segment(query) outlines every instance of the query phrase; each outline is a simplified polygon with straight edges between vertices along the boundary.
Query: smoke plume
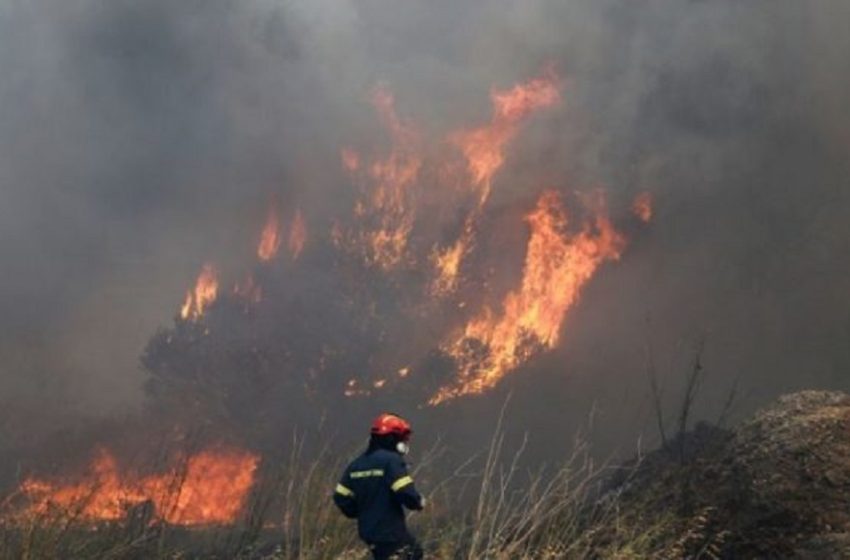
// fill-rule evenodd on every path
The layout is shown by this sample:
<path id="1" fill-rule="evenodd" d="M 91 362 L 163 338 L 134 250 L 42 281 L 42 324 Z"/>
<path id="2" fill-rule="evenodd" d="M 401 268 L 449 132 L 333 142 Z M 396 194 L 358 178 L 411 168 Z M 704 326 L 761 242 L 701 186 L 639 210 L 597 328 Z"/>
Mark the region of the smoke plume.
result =
<path id="1" fill-rule="evenodd" d="M 5 445 L 51 432 L 67 417 L 106 416 L 163 408 L 249 425 L 263 442 L 322 410 L 275 411 L 273 398 L 300 390 L 322 354 L 337 368 L 311 388 L 335 394 L 336 413 L 363 421 L 383 407 L 404 409 L 419 425 L 416 433 L 451 430 L 458 441 L 480 441 L 509 391 L 513 393 L 511 430 L 530 433 L 549 454 L 594 413 L 592 436 L 604 450 L 627 446 L 652 426 L 645 366 L 651 348 L 667 407 L 676 403 L 697 342 L 704 339 L 707 376 L 699 416 L 716 415 L 736 382 L 742 412 L 780 393 L 803 387 L 848 389 L 850 326 L 850 115 L 844 106 L 850 95 L 850 6 L 846 2 L 617 0 L 496 2 L 349 0 L 312 1 L 10 0 L 0 7 L 0 302 L 0 388 L 5 406 Z M 628 242 L 616 259 L 605 259 L 564 318 L 555 339 L 481 395 L 450 388 L 451 401 L 428 407 L 454 366 L 446 362 L 451 335 L 486 304 L 497 317 L 503 296 L 520 287 L 532 212 L 542 191 L 558 192 L 575 229 L 586 219 L 581 201 L 599 188 L 607 194 L 607 213 Z M 476 197 L 448 203 L 436 177 L 424 177 L 408 250 L 420 255 L 415 264 L 386 273 L 334 236 L 360 240 L 351 217 L 370 185 L 348 166 L 400 149 L 393 166 L 439 160 L 444 150 L 461 163 L 458 131 L 473 131 L 490 124 L 506 135 L 503 168 Z M 241 374 L 267 367 L 242 354 L 206 354 L 174 373 L 162 347 L 174 335 L 185 344 L 204 336 L 201 324 L 178 316 L 204 264 L 214 263 L 224 292 L 240 281 L 257 266 L 257 244 L 271 207 L 280 221 L 281 237 L 266 243 L 284 256 L 256 274 L 269 310 L 255 323 L 266 348 L 301 348 L 304 358 L 275 357 L 298 374 L 266 393 L 263 385 L 224 403 L 202 396 L 214 388 L 251 385 Z M 470 295 L 421 318 L 431 295 L 407 288 L 424 284 L 429 252 L 464 239 L 467 215 L 476 222 L 466 263 L 479 272 L 458 293 Z M 559 98 L 521 121 L 500 120 L 490 95 L 542 77 L 556 76 Z M 412 370 L 399 397 L 344 395 L 349 377 L 373 382 L 408 367 Z M 220 312 L 211 328 L 228 331 L 226 348 L 256 345 L 234 309 Z M 652 220 L 644 225 L 629 210 L 642 192 L 652 196 Z M 398 211 L 387 224 L 365 211 L 366 227 L 406 228 L 408 214 Z M 218 368 L 203 382 L 187 381 L 201 362 Z M 186 404 L 192 394 L 205 404 L 197 410 Z"/>

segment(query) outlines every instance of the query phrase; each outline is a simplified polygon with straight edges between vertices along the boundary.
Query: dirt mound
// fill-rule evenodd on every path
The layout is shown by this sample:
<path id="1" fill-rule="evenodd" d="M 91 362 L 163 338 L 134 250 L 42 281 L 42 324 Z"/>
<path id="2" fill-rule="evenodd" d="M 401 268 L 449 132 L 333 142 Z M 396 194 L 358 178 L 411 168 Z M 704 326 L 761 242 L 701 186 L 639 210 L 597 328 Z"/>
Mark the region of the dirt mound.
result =
<path id="1" fill-rule="evenodd" d="M 820 391 L 807 391 L 785 396 L 732 431 L 703 425 L 645 457 L 616 481 L 605 497 L 619 508 L 616 527 L 608 523 L 591 529 L 606 557 L 650 556 L 654 558 L 850 558 L 850 394 Z"/>

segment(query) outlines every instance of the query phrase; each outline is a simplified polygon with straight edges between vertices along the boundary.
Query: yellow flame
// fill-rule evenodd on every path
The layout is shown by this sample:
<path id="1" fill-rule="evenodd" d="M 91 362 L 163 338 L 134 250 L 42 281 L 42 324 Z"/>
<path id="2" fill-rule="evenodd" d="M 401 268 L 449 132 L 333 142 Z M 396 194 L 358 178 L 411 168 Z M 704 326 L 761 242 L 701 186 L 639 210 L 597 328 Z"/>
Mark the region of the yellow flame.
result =
<path id="1" fill-rule="evenodd" d="M 557 344 L 563 319 L 578 300 L 581 290 L 604 261 L 618 259 L 626 242 L 608 220 L 604 199 L 599 192 L 588 202 L 595 216 L 574 235 L 567 230 L 568 219 L 559 195 L 551 190 L 542 194 L 535 209 L 526 217 L 531 231 L 528 243 L 521 286 L 506 296 L 499 315 L 487 309 L 466 325 L 460 336 L 446 343 L 442 348 L 457 361 L 458 377 L 450 384 L 441 388 L 430 400 L 430 404 L 437 404 L 460 395 L 480 393 L 493 387 L 509 372 L 527 360 L 539 349 L 551 349 Z"/>
<path id="2" fill-rule="evenodd" d="M 218 283 L 217 272 L 212 264 L 206 263 L 202 268 L 197 279 L 193 290 L 188 291 L 180 312 L 181 318 L 185 320 L 200 318 L 204 313 L 205 309 L 217 299 L 218 287 Z"/>
<path id="3" fill-rule="evenodd" d="M 449 136 L 449 141 L 463 153 L 472 191 L 477 193 L 477 203 L 467 216 L 462 233 L 450 247 L 435 249 L 431 259 L 436 273 L 430 290 L 433 296 L 443 296 L 456 290 L 462 261 L 473 242 L 476 222 L 491 192 L 493 179 L 504 164 L 507 145 L 516 135 L 525 119 L 536 111 L 553 105 L 560 100 L 557 75 L 549 71 L 539 77 L 505 90 L 491 91 L 492 114 L 490 122 L 486 125 L 475 129 L 456 132 Z"/>
<path id="4" fill-rule="evenodd" d="M 423 160 L 417 149 L 418 143 L 417 134 L 411 125 L 397 116 L 393 94 L 383 88 L 377 88 L 373 95 L 373 104 L 381 121 L 391 134 L 393 145 L 388 155 L 374 161 L 369 165 L 362 165 L 358 155 L 350 149 L 344 149 L 342 153 L 343 166 L 362 184 L 366 196 L 355 206 L 355 216 L 361 220 L 361 231 L 354 236 L 354 249 L 362 254 L 366 264 L 388 270 L 396 267 L 405 261 L 409 236 L 412 230 L 415 216 L 411 190 L 418 176 Z"/>
<path id="5" fill-rule="evenodd" d="M 511 89 L 491 92 L 492 113 L 491 122 L 480 128 L 457 132 L 450 136 L 450 141 L 458 147 L 465 157 L 472 184 L 479 191 L 479 205 L 483 205 L 489 197 L 493 178 L 504 164 L 506 146 L 516 135 L 522 122 L 535 111 L 553 105 L 559 101 L 558 77 L 550 71 L 539 77 L 515 86 Z"/>
<path id="6" fill-rule="evenodd" d="M 20 486 L 21 493 L 29 499 L 29 505 L 21 515 L 25 519 L 33 516 L 58 515 L 73 515 L 85 521 L 118 520 L 126 517 L 129 507 L 147 502 L 152 503 L 154 518 L 178 525 L 232 524 L 236 520 L 254 483 L 254 475 L 260 457 L 246 451 L 209 449 L 188 457 L 184 464 L 165 473 L 143 476 L 121 471 L 114 456 L 102 448 L 93 460 L 89 473 L 81 481 L 67 484 L 34 478 L 26 479 Z"/>

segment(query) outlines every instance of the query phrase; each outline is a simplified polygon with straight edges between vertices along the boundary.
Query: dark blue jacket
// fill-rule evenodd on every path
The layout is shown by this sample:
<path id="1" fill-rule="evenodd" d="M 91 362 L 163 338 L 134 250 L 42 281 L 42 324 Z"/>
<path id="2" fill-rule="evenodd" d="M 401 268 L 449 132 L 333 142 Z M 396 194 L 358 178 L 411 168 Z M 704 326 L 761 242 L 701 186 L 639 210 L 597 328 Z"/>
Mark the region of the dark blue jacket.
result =
<path id="1" fill-rule="evenodd" d="M 379 448 L 370 452 L 368 451 L 357 458 L 347 467 L 334 492 L 334 501 L 345 516 L 358 519 L 358 528 L 361 539 L 370 544 L 381 543 L 396 543 L 406 541 L 409 537 L 405 522 L 404 507 L 413 510 L 422 510 L 422 498 L 415 488 L 413 481 L 400 454 L 386 449 Z"/>

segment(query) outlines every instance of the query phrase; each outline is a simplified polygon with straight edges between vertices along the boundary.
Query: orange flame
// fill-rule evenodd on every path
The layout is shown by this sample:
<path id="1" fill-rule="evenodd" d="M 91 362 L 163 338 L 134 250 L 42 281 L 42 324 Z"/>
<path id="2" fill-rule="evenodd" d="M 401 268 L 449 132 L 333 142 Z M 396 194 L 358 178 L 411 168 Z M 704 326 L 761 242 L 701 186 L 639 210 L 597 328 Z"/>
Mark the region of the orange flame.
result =
<path id="1" fill-rule="evenodd" d="M 493 177 L 505 162 L 505 146 L 516 135 L 523 120 L 536 110 L 554 105 L 560 98 L 558 87 L 558 77 L 550 71 L 523 84 L 518 84 L 508 90 L 490 92 L 493 109 L 490 123 L 480 128 L 455 133 L 449 138 L 464 154 L 473 185 L 479 192 L 479 204 L 483 205 L 489 196 Z"/>
<path id="2" fill-rule="evenodd" d="M 181 467 L 159 475 L 137 476 L 120 472 L 117 460 L 107 450 L 101 449 L 93 460 L 88 476 L 78 483 L 64 484 L 33 478 L 26 479 L 20 486 L 21 493 L 31 501 L 24 516 L 41 516 L 53 514 L 74 514 L 84 521 L 119 520 L 126 518 L 129 507 L 147 502 L 152 503 L 154 518 L 176 525 L 232 524 L 243 509 L 248 492 L 253 487 L 259 456 L 239 450 L 206 450 L 189 457 Z"/>
<path id="3" fill-rule="evenodd" d="M 461 236 L 449 247 L 435 250 L 431 259 L 437 273 L 431 288 L 432 295 L 439 296 L 448 294 L 456 289 L 461 263 L 473 242 L 477 218 L 490 195 L 493 178 L 504 164 L 507 144 L 516 136 L 523 121 L 537 110 L 551 106 L 560 100 L 557 75 L 550 71 L 541 76 L 503 91 L 491 91 L 492 114 L 490 123 L 480 128 L 450 134 L 449 141 L 459 148 L 464 155 L 472 186 L 478 197 L 477 205 L 467 217 Z"/>
<path id="4" fill-rule="evenodd" d="M 530 358 L 538 349 L 551 349 L 557 344 L 564 317 L 578 300 L 581 290 L 604 261 L 618 259 L 626 241 L 613 227 L 607 217 L 604 198 L 599 193 L 589 201 L 595 217 L 573 235 L 567 230 L 568 220 L 560 198 L 556 192 L 549 191 L 542 194 L 535 209 L 527 217 L 531 231 L 528 243 L 521 287 L 505 296 L 501 315 L 497 316 L 488 309 L 467 324 L 461 336 L 447 343 L 443 349 L 457 361 L 459 371 L 456 381 L 440 389 L 429 402 L 433 405 L 461 395 L 481 393 L 495 386 L 502 377 Z"/>
<path id="5" fill-rule="evenodd" d="M 297 210 L 291 226 L 288 241 L 288 249 L 293 259 L 297 259 L 303 251 L 306 242 L 307 234 L 307 229 L 305 221 L 300 210 Z"/>
<path id="6" fill-rule="evenodd" d="M 467 216 L 462 233 L 453 245 L 443 249 L 435 248 L 431 255 L 431 261 L 437 273 L 431 283 L 430 292 L 432 296 L 439 297 L 447 295 L 455 291 L 457 287 L 460 274 L 461 265 L 473 242 L 476 213 L 474 212 Z"/>
<path id="7" fill-rule="evenodd" d="M 462 261 L 467 249 L 465 238 L 461 238 L 455 244 L 442 250 L 435 248 L 431 256 L 432 263 L 436 270 L 436 276 L 432 282 L 430 291 L 432 295 L 437 297 L 446 295 L 453 292 L 457 286 Z"/>
<path id="8" fill-rule="evenodd" d="M 218 289 L 218 282 L 217 273 L 213 265 L 208 263 L 203 266 L 200 272 L 193 290 L 188 291 L 180 312 L 181 318 L 184 320 L 201 318 L 206 308 L 216 300 Z"/>
<path id="9" fill-rule="evenodd" d="M 358 202 L 355 208 L 355 214 L 362 222 L 362 230 L 355 240 L 355 249 L 362 253 L 366 263 L 387 270 L 394 268 L 405 260 L 409 235 L 412 230 L 415 214 L 410 191 L 418 176 L 423 158 L 416 152 L 417 134 L 411 125 L 397 116 L 393 95 L 387 90 L 379 87 L 374 92 L 372 101 L 381 121 L 391 134 L 393 141 L 392 149 L 385 158 L 376 160 L 367 166 L 362 166 L 356 153 L 346 148 L 342 153 L 343 166 L 351 172 L 359 174 L 355 178 L 364 183 L 365 190 L 370 191 L 366 199 Z"/>
<path id="10" fill-rule="evenodd" d="M 634 200 L 632 206 L 632 213 L 645 223 L 647 223 L 651 221 L 653 213 L 653 202 L 652 195 L 648 192 L 639 193 Z"/>
<path id="11" fill-rule="evenodd" d="M 275 257 L 281 244 L 280 225 L 276 204 L 272 204 L 269 208 L 268 215 L 265 225 L 262 231 L 260 240 L 257 249 L 257 255 L 260 260 L 264 261 L 268 261 Z"/>

